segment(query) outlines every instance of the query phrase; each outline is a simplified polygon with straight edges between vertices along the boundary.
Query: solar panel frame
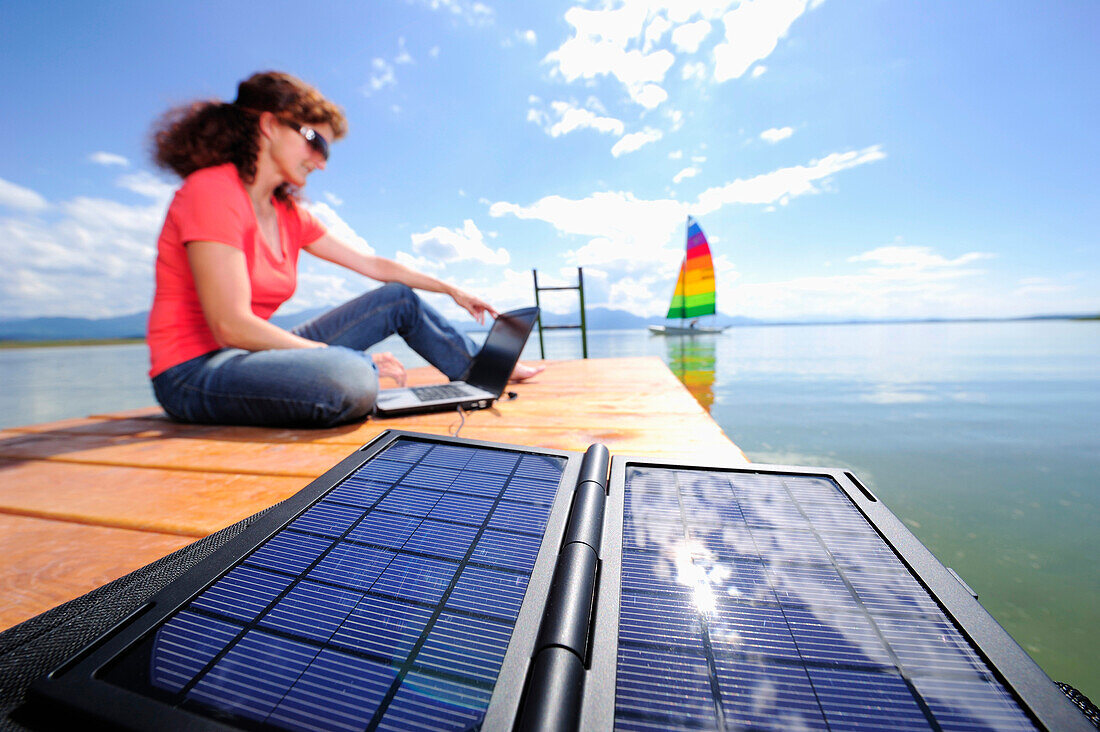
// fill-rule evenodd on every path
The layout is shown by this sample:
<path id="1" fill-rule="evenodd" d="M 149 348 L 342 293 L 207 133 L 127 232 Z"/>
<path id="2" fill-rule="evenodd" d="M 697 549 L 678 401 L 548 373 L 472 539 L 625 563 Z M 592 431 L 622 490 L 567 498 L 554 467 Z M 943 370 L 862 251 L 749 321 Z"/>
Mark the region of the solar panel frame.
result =
<path id="1" fill-rule="evenodd" d="M 562 538 L 581 462 L 581 454 L 388 429 L 353 453 L 307 486 L 257 519 L 255 523 L 171 584 L 58 669 L 31 686 L 31 698 L 49 703 L 56 702 L 122 728 L 167 730 L 237 730 L 241 727 L 223 723 L 207 714 L 164 703 L 173 695 L 150 687 L 144 695 L 105 680 L 106 671 L 127 664 L 138 664 L 130 651 L 140 645 L 168 620 L 181 613 L 195 598 L 233 572 L 243 570 L 250 576 L 258 570 L 245 560 L 252 551 L 285 530 L 327 497 L 340 494 L 354 496 L 361 487 L 352 486 L 355 471 L 398 441 L 505 451 L 520 456 L 515 475 L 546 481 L 546 474 L 536 465 L 522 465 L 524 457 L 557 457 L 565 461 L 553 504 L 545 507 L 545 496 L 532 496 L 531 507 L 550 511 L 542 537 L 525 534 L 520 537 L 534 544 L 534 561 L 512 633 L 483 722 L 490 729 L 496 720 L 515 718 L 534 643 Z M 268 626 L 261 623 L 245 634 L 265 638 Z M 441 616 L 449 616 L 455 607 L 449 603 L 441 608 Z M 299 534 L 304 540 L 316 542 L 321 534 Z M 398 686 L 398 697 L 405 698 L 413 692 Z M 302 584 L 312 582 L 309 573 L 299 576 Z M 305 524 L 314 527 L 315 512 L 307 518 Z M 422 672 L 412 669 L 410 677 L 425 678 Z M 321 653 L 340 654 L 340 645 Z M 478 699 L 485 692 L 469 687 Z M 457 690 L 456 682 L 438 681 Z M 367 495 L 381 495 L 366 485 Z M 415 511 L 419 497 L 412 496 Z M 426 562 L 443 562 L 429 557 Z"/>
<path id="2" fill-rule="evenodd" d="M 693 462 L 633 455 L 612 455 L 608 487 L 609 491 L 601 556 L 620 558 L 624 561 L 604 562 L 592 637 L 592 676 L 599 670 L 600 684 L 587 684 L 580 728 L 585 730 L 612 729 L 616 724 L 617 660 L 619 651 L 621 586 L 625 558 L 623 551 L 626 532 L 635 526 L 625 508 L 627 473 L 631 468 L 719 472 L 767 479 L 788 476 L 831 480 L 898 557 L 915 579 L 932 597 L 947 618 L 971 645 L 1012 697 L 1041 729 L 1091 730 L 1091 726 L 1033 660 L 991 616 L 957 575 L 941 563 L 895 515 L 850 473 L 840 469 L 727 462 L 716 460 Z M 658 531 L 661 519 L 658 511 L 655 515 Z M 628 581 L 636 583 L 637 577 L 628 576 Z"/>
<path id="3" fill-rule="evenodd" d="M 482 723 L 482 729 L 513 729 L 521 711 L 555 567 L 567 534 L 576 486 L 590 472 L 580 454 L 389 430 L 348 457 L 293 497 L 269 511 L 235 539 L 163 591 L 80 654 L 31 689 L 36 698 L 58 701 L 120 726 L 171 730 L 194 729 L 196 722 L 211 730 L 240 729 L 157 701 L 156 694 L 145 696 L 105 681 L 103 671 L 127 658 L 127 651 L 144 641 L 166 619 L 187 614 L 186 606 L 204 590 L 236 571 L 224 585 L 229 593 L 241 582 L 263 582 L 263 562 L 243 561 L 251 551 L 296 522 L 311 533 L 297 533 L 301 544 L 272 541 L 263 551 L 278 552 L 291 567 L 309 566 L 308 556 L 319 556 L 325 543 L 360 505 L 364 511 L 382 492 L 370 480 L 351 477 L 359 467 L 402 439 L 396 450 L 416 451 L 421 444 L 494 449 L 523 455 L 514 466 L 515 482 L 500 495 L 501 500 L 525 500 L 531 518 L 549 513 L 543 536 L 510 533 L 510 543 L 499 541 L 518 526 L 513 522 L 493 522 L 483 514 L 477 490 L 471 490 L 469 522 L 456 513 L 463 505 L 428 505 L 416 486 L 428 486 L 439 477 L 422 470 L 396 498 L 430 528 L 437 517 L 468 524 L 484 519 L 482 537 L 493 553 L 494 563 L 479 562 L 480 542 L 466 564 L 477 571 L 467 576 L 464 568 L 448 599 L 437 611 L 446 628 L 456 628 L 453 647 L 441 635 L 434 646 L 426 635 L 423 648 L 433 659 L 463 658 L 453 650 L 470 641 L 457 625 L 446 625 L 454 612 L 474 613 L 479 598 L 492 597 L 492 587 L 477 587 L 477 576 L 497 585 L 508 607 L 520 606 L 510 638 L 504 641 L 496 630 L 501 619 L 490 612 L 478 615 L 488 632 L 496 632 L 495 645 L 475 651 L 498 659 L 504 642 L 503 657 Z M 893 514 L 850 474 L 840 470 L 720 462 L 693 463 L 628 455 L 611 457 L 596 572 L 594 609 L 585 660 L 584 685 L 577 719 L 581 730 L 605 730 L 615 727 L 620 624 L 632 621 L 632 609 L 621 609 L 623 590 L 645 584 L 647 572 L 667 572 L 656 556 L 624 556 L 624 536 L 639 528 L 658 533 L 675 528 L 670 511 L 656 502 L 645 522 L 625 509 L 627 471 L 633 468 L 730 473 L 744 478 L 736 489 L 747 495 L 766 496 L 779 477 L 792 476 L 830 481 L 843 493 L 814 503 L 811 513 L 838 516 L 844 527 L 866 522 L 890 548 L 888 553 L 871 541 L 847 535 L 824 536 L 816 548 L 798 539 L 798 526 L 810 526 L 786 504 L 791 499 L 773 496 L 743 511 L 741 506 L 716 506 L 714 515 L 693 515 L 687 525 L 702 537 L 713 531 L 725 531 L 740 584 L 752 595 L 727 601 L 735 605 L 745 599 L 755 610 L 735 617 L 737 632 L 766 655 L 782 658 L 798 639 L 787 640 L 772 632 L 768 615 L 772 606 L 797 617 L 797 597 L 786 597 L 769 583 L 769 569 L 760 554 L 782 546 L 796 561 L 814 565 L 824 545 L 840 567 L 858 560 L 873 588 L 876 572 L 900 559 L 916 584 L 928 592 L 947 617 L 1022 708 L 1047 729 L 1092 729 L 1036 664 L 983 609 L 958 577 L 942 565 Z M 432 664 L 414 666 L 407 675 L 428 690 L 428 697 L 418 696 L 417 688 L 398 686 L 392 704 L 406 718 L 382 718 L 380 728 L 432 719 L 434 715 L 464 712 L 447 700 L 485 699 L 490 691 L 462 683 L 455 677 L 426 675 Z M 712 657 L 710 688 L 688 679 L 703 696 L 723 695 L 765 676 L 795 705 L 806 705 L 809 680 L 788 671 L 798 666 L 779 667 L 725 655 Z M 303 574 L 275 612 L 247 631 L 260 646 L 280 637 L 269 633 L 290 621 L 299 594 L 308 607 L 311 575 Z M 323 653 L 333 669 L 364 667 L 362 673 L 378 675 L 372 689 L 385 682 L 384 669 L 342 651 L 370 639 L 354 639 L 355 626 L 346 624 Z M 792 573 L 789 591 L 804 582 L 828 602 L 840 602 L 830 571 L 811 567 Z M 664 648 L 654 645 L 661 663 L 694 667 L 708 663 L 684 636 Z M 539 465 L 523 461 L 546 454 L 566 460 L 555 494 L 551 495 L 539 481 Z M 824 682 L 873 673 L 896 673 L 896 669 L 831 667 L 826 663 L 804 671 Z M 672 578 L 644 587 L 650 597 L 667 598 L 665 612 L 674 614 L 683 595 Z M 276 713 L 292 721 L 310 713 L 292 694 L 276 704 Z M 535 558 L 525 589 L 510 580 L 510 563 Z M 425 553 L 427 561 L 444 566 L 454 561 L 453 547 L 443 544 Z M 752 707 L 734 704 L 729 709 L 728 725 L 753 722 Z M 838 694 L 827 699 L 834 709 L 847 710 L 852 690 L 837 686 Z M 897 635 L 903 645 L 919 628 L 901 623 L 882 632 Z M 389 538 L 374 534 L 384 543 L 368 542 L 375 551 L 393 553 Z M 503 470 L 508 459 L 489 455 L 483 467 Z M 710 486 L 693 485 L 701 502 L 714 501 Z M 176 679 L 188 671 L 170 665 L 158 671 Z M 663 724 L 640 716 L 635 721 L 638 729 Z M 917 686 L 943 684 L 942 678 L 918 678 Z M 742 542 L 772 541 L 742 553 Z M 985 691 L 977 686 L 958 699 L 977 698 Z M 853 504 L 862 518 L 836 511 Z M 921 647 L 914 646 L 914 663 L 925 663 Z M 416 707 L 430 697 L 438 699 L 438 706 Z M 951 663 L 965 663 L 965 655 L 948 655 Z M 757 538 L 738 536 L 738 523 Z M 524 498 L 525 482 L 538 489 Z M 322 683 L 309 675 L 303 677 L 305 684 Z M 323 497 L 331 503 L 311 512 Z M 633 703 L 651 704 L 647 697 L 638 697 Z M 407 596 L 379 603 L 400 604 Z M 358 615 L 358 608 L 347 617 L 350 624 Z M 392 526 L 401 536 L 407 527 Z M 369 688 L 362 698 L 371 703 Z M 806 499 L 791 492 L 800 504 Z M 957 713 L 948 706 L 941 713 Z M 664 721 L 676 723 L 675 714 Z M 716 623 L 726 620 L 719 612 Z"/>

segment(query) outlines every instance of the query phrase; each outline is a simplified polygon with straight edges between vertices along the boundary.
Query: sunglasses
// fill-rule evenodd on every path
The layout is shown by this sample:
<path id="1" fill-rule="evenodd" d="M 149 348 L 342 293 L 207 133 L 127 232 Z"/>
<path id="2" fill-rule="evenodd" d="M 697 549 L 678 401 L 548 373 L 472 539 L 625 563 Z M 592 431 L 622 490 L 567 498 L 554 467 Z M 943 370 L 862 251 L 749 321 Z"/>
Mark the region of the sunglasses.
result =
<path id="1" fill-rule="evenodd" d="M 294 122 L 286 120 L 280 118 L 279 121 L 288 127 L 297 131 L 307 142 L 311 148 L 319 154 L 326 162 L 329 158 L 329 144 L 327 140 L 315 130 L 311 127 L 298 124 Z"/>

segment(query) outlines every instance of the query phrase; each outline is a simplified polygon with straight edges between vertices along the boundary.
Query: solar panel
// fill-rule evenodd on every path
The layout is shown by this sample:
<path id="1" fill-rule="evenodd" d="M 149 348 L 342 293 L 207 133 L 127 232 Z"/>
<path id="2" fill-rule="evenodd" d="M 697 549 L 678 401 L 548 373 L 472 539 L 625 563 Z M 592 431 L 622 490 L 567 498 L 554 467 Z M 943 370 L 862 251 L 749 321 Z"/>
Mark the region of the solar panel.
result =
<path id="1" fill-rule="evenodd" d="M 164 591 L 120 627 L 33 688 L 36 694 L 113 722 L 158 729 L 396 730 L 401 729 L 875 729 L 1006 730 L 1087 727 L 1057 689 L 930 554 L 851 476 L 835 471 L 770 467 L 698 466 L 617 456 L 596 445 L 583 455 L 391 431 L 345 460 Z"/>
<path id="2" fill-rule="evenodd" d="M 631 522 L 623 538 L 623 566 L 615 723 L 617 728 L 754 726 L 819 729 L 1034 729 L 1032 721 L 1004 690 L 988 666 L 835 482 L 814 477 L 748 474 L 719 471 L 632 467 L 626 474 L 624 512 Z M 649 518 L 656 519 L 658 530 L 649 530 Z"/>

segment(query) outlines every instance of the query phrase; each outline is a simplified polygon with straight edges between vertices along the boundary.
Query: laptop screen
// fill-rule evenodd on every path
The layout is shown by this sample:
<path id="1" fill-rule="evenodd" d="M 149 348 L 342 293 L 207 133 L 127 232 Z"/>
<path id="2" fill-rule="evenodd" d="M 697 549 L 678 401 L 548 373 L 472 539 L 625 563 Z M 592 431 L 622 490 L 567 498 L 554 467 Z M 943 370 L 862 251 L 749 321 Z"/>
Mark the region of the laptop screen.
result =
<path id="1" fill-rule="evenodd" d="M 531 307 L 500 314 L 489 333 L 480 351 L 474 358 L 467 376 L 464 380 L 468 383 L 498 395 L 502 393 L 527 341 L 538 315 L 538 307 Z"/>

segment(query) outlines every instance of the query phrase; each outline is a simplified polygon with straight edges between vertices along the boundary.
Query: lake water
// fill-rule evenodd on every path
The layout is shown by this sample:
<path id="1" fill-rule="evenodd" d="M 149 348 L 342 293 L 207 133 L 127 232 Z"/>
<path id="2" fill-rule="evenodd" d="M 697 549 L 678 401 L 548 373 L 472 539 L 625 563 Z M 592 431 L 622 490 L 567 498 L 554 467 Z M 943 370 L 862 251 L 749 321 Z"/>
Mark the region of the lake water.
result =
<path id="1" fill-rule="evenodd" d="M 657 338 L 642 331 L 589 332 L 590 357 L 654 355 L 663 359 L 753 462 L 842 467 L 856 473 L 944 563 L 954 568 L 979 594 L 981 602 L 1054 679 L 1071 683 L 1095 699 L 1100 697 L 1100 460 L 1100 322 L 1041 321 L 1035 322 L 903 324 L 733 328 L 718 336 Z M 0 428 L 153 404 L 144 345 L 0 350 Z M 579 358 L 581 336 L 573 330 L 546 333 L 547 358 Z M 412 366 L 424 363 L 398 341 L 382 344 Z M 538 340 L 533 336 L 524 357 L 539 358 Z"/>

